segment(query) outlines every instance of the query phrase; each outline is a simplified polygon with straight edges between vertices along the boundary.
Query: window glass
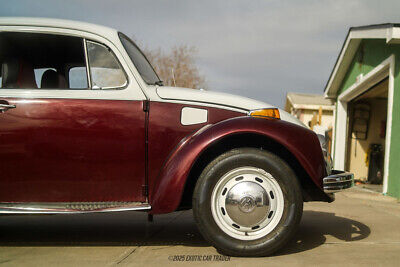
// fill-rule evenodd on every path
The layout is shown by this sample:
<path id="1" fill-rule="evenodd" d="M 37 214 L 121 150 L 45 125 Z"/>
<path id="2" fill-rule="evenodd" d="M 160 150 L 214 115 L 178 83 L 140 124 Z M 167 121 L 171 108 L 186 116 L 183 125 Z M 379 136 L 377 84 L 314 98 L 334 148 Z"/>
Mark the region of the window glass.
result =
<path id="1" fill-rule="evenodd" d="M 145 56 L 135 44 L 127 37 L 124 34 L 120 33 L 119 36 L 122 43 L 125 49 L 132 61 L 139 73 L 147 84 L 153 85 L 158 83 L 161 82 L 159 78 L 151 65 Z"/>
<path id="2" fill-rule="evenodd" d="M 71 86 L 66 76 L 70 66 L 80 66 L 86 74 L 84 46 L 82 38 L 62 35 L 38 33 L 18 32 L 0 32 L 0 64 L 1 88 L 16 89 L 63 89 L 78 88 Z M 86 85 L 79 88 L 88 88 L 86 81 Z"/>
<path id="3" fill-rule="evenodd" d="M 126 76 L 112 51 L 103 45 L 89 41 L 88 40 L 87 45 L 88 57 L 91 77 L 92 89 L 109 89 L 122 87 L 127 84 Z"/>
<path id="4" fill-rule="evenodd" d="M 71 89 L 83 89 L 88 88 L 88 84 L 87 77 L 86 67 L 73 67 L 71 68 L 70 68 L 68 76 L 69 78 L 69 85 Z"/>
<path id="5" fill-rule="evenodd" d="M 36 84 L 39 86 L 37 87 L 41 87 L 41 83 L 43 75 L 47 70 L 51 70 L 56 71 L 54 68 L 41 68 L 39 69 L 34 69 L 35 78 Z"/>

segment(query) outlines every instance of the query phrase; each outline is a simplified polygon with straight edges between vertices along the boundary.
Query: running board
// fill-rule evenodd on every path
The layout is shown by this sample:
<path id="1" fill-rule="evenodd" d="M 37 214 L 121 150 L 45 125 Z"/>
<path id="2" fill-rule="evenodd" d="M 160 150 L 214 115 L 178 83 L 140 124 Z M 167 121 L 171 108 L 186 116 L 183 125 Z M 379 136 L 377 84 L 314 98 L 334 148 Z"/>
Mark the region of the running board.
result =
<path id="1" fill-rule="evenodd" d="M 151 206 L 147 203 L 137 202 L 61 202 L 59 203 L 54 202 L 50 203 L 0 203 L 0 214 L 77 214 L 84 213 L 107 212 L 135 211 L 141 211 L 150 210 Z"/>

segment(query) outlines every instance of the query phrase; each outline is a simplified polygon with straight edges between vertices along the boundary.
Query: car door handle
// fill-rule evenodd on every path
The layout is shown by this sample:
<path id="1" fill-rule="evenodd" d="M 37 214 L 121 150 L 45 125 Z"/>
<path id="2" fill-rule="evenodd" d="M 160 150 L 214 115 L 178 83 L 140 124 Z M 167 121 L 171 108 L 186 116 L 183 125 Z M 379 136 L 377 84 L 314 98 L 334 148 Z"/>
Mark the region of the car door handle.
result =
<path id="1" fill-rule="evenodd" d="M 6 104 L 0 104 L 0 112 L 3 113 L 10 109 L 16 108 L 16 105 Z"/>

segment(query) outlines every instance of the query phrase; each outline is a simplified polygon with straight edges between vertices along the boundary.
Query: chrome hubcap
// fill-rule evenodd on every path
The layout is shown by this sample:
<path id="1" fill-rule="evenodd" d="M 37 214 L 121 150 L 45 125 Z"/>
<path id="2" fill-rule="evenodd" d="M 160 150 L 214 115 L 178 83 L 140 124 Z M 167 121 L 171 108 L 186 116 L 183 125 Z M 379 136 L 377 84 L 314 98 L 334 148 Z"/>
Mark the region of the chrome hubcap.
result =
<path id="1" fill-rule="evenodd" d="M 232 219 L 234 221 L 243 226 L 250 227 L 257 225 L 260 222 L 267 216 L 269 209 L 269 199 L 266 190 L 255 182 L 243 181 L 245 182 L 240 182 L 233 186 L 228 192 L 227 196 L 225 200 L 225 205 L 227 213 Z"/>
<path id="2" fill-rule="evenodd" d="M 218 182 L 215 187 L 212 194 L 212 214 L 215 221 L 222 230 L 229 235 L 235 238 L 243 240 L 253 240 L 264 236 L 273 230 L 279 222 L 282 216 L 284 204 L 283 194 L 277 181 L 268 173 L 261 169 L 253 167 L 243 167 L 233 170 L 224 175 Z"/>

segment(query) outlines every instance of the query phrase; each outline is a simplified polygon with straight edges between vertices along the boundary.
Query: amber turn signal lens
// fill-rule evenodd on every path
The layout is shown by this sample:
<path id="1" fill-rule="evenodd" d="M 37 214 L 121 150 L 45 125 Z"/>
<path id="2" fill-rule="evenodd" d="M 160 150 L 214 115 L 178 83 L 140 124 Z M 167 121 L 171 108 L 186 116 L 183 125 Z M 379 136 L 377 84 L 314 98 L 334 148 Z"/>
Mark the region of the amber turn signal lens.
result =
<path id="1" fill-rule="evenodd" d="M 265 109 L 255 110 L 250 112 L 249 115 L 253 117 L 258 117 L 268 119 L 280 119 L 280 114 L 278 109 L 276 108 L 267 108 L 269 109 Z"/>

